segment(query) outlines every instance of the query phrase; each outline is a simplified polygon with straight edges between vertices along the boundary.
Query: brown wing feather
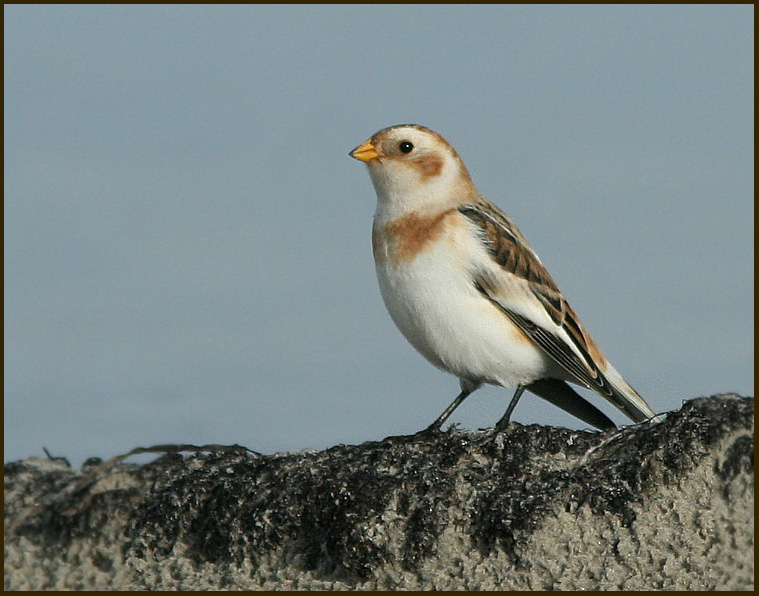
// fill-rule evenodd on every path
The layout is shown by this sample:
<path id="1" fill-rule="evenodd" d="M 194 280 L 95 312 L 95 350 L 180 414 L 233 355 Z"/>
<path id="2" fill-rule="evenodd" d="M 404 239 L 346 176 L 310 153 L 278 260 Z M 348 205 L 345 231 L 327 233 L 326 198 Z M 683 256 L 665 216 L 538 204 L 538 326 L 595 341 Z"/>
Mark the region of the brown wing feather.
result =
<path id="1" fill-rule="evenodd" d="M 516 226 L 509 217 L 492 204 L 483 202 L 460 206 L 459 211 L 467 217 L 479 227 L 494 260 L 506 270 L 548 291 L 552 291 L 556 294 L 561 294 L 558 287 Z"/>
<path id="2" fill-rule="evenodd" d="M 541 328 L 524 317 L 504 307 L 496 298 L 497 294 L 490 280 L 483 276 L 475 282 L 486 297 L 495 303 L 530 337 L 581 383 L 606 395 L 610 395 L 611 391 L 597 365 L 605 363 L 605 359 L 585 329 L 550 275 L 514 223 L 498 208 L 484 200 L 459 207 L 459 211 L 478 226 L 483 240 L 495 262 L 505 270 L 525 280 L 548 314 L 557 325 L 563 327 L 582 355 L 582 359 L 565 345 L 563 341 L 548 330 Z"/>

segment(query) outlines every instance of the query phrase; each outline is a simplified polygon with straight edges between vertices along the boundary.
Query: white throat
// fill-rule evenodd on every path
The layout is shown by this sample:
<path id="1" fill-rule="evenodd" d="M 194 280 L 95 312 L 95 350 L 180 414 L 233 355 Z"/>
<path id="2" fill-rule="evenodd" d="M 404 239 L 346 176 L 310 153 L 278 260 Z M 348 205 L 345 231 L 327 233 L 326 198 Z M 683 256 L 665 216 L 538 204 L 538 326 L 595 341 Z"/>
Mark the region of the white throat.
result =
<path id="1" fill-rule="evenodd" d="M 370 174 L 377 196 L 377 205 L 375 217 L 386 221 L 390 221 L 412 212 L 433 212 L 447 209 L 461 202 L 462 198 L 455 191 L 460 189 L 459 179 L 460 173 L 454 163 L 447 160 L 439 174 L 425 178 L 418 170 L 398 164 L 387 166 L 382 164 L 370 165 Z"/>

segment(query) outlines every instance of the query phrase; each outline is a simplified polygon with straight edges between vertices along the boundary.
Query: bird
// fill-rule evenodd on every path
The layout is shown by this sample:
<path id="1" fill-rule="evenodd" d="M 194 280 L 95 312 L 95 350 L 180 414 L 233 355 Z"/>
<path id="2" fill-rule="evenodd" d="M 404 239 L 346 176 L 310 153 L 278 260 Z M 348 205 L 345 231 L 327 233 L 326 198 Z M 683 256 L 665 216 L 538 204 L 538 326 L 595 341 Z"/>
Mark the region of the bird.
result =
<path id="1" fill-rule="evenodd" d="M 417 124 L 401 124 L 383 128 L 348 154 L 366 165 L 377 196 L 372 229 L 372 248 L 381 297 L 393 321 L 408 342 L 433 365 L 458 377 L 461 393 L 423 432 L 440 431 L 444 423 L 469 395 L 485 384 L 516 389 L 506 410 L 494 427 L 504 430 L 525 389 L 603 432 L 617 427 L 609 417 L 573 389 L 569 383 L 592 390 L 610 402 L 635 423 L 661 420 L 648 404 L 608 361 L 513 220 L 477 190 L 462 159 L 448 141 L 433 130 Z"/>

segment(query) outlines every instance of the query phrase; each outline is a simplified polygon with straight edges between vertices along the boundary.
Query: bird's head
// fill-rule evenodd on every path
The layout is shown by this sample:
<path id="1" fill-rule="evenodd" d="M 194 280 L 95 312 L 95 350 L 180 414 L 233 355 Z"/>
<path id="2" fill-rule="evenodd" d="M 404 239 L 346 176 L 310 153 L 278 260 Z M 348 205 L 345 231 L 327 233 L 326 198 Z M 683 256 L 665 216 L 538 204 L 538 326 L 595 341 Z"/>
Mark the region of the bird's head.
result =
<path id="1" fill-rule="evenodd" d="M 463 196 L 469 194 L 474 188 L 465 165 L 451 145 L 441 136 L 428 128 L 413 124 L 405 124 L 382 129 L 367 141 L 350 152 L 350 156 L 367 164 L 380 203 L 384 203 L 389 207 L 404 210 L 413 210 L 431 206 L 439 207 L 443 204 L 460 202 Z"/>

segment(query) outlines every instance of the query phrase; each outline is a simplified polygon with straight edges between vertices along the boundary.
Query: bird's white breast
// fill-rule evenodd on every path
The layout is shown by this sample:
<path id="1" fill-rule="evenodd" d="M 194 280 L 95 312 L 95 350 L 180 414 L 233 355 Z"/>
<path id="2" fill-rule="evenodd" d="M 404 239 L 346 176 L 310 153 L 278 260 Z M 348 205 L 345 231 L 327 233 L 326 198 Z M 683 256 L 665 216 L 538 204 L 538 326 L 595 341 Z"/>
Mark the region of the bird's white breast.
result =
<path id="1" fill-rule="evenodd" d="M 553 370 L 555 366 L 546 355 L 519 331 L 503 313 L 480 293 L 473 283 L 472 273 L 480 268 L 492 266 L 492 262 L 471 224 L 457 209 L 451 209 L 444 212 L 426 216 L 411 214 L 388 222 L 376 217 L 373 238 L 376 269 L 383 300 L 395 324 L 410 343 L 433 364 L 462 378 L 508 386 L 527 384 Z"/>

